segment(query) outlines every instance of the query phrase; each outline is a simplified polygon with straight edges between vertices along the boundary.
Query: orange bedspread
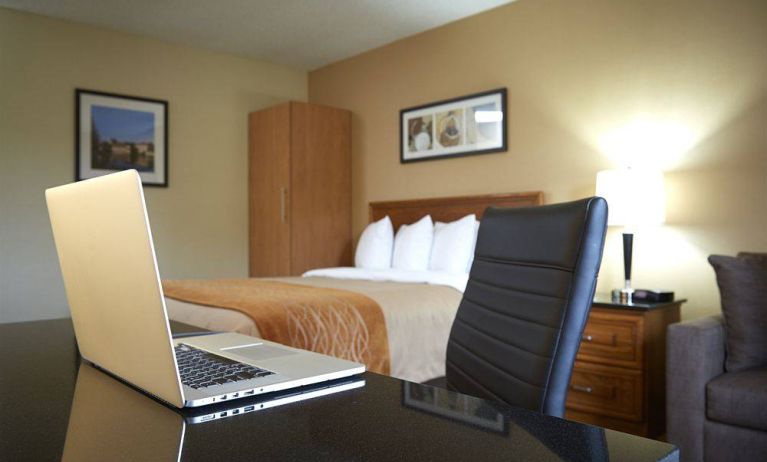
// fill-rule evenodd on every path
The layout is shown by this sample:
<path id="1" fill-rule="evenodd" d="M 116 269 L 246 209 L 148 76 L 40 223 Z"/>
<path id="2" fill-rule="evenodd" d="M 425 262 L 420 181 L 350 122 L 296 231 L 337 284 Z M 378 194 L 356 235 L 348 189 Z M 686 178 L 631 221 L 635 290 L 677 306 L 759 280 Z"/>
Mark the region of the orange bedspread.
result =
<path id="1" fill-rule="evenodd" d="M 371 371 L 386 374 L 390 372 L 390 359 L 386 325 L 381 308 L 375 301 L 360 293 L 338 289 L 322 288 L 255 279 L 222 279 L 218 280 L 163 280 L 163 287 L 166 297 L 186 302 L 239 311 L 253 319 L 261 335 L 264 339 L 290 346 L 362 363 Z"/>

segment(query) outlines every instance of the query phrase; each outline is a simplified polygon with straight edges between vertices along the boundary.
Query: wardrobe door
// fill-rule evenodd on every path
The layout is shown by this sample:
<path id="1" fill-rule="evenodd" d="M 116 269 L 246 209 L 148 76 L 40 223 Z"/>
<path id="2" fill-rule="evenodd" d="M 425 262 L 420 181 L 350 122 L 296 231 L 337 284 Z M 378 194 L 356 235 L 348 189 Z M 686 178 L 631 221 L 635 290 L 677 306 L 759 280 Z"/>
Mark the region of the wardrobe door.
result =
<path id="1" fill-rule="evenodd" d="M 249 271 L 251 277 L 274 276 L 285 276 L 290 274 L 290 187 L 290 103 L 285 104 L 249 114 Z"/>
<path id="2" fill-rule="evenodd" d="M 291 180 L 291 248 L 292 274 L 297 275 L 314 268 L 351 265 L 351 158 L 350 143 L 351 117 L 349 111 L 303 103 L 291 103 L 292 113 Z"/>

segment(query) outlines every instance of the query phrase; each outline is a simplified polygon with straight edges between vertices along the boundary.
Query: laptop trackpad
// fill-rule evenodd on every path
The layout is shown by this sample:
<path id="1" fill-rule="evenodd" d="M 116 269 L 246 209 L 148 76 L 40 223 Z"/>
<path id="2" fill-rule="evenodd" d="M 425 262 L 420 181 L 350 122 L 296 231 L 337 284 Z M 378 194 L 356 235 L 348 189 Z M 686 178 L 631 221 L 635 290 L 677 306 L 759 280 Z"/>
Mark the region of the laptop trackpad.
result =
<path id="1" fill-rule="evenodd" d="M 283 356 L 297 354 L 297 352 L 293 350 L 265 345 L 250 345 L 233 348 L 226 348 L 226 353 L 239 356 L 253 361 L 270 359 Z"/>

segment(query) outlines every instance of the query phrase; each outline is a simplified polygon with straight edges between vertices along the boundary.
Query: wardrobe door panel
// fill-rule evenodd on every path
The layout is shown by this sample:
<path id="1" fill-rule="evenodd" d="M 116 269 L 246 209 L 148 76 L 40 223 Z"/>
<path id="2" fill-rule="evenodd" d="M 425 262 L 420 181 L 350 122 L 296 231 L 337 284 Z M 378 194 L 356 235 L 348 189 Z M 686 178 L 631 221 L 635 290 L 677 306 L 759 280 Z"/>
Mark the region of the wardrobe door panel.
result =
<path id="1" fill-rule="evenodd" d="M 347 266 L 351 264 L 351 190 L 350 111 L 302 103 L 291 103 L 292 114 L 291 155 L 291 270 L 295 276 L 313 268 L 335 266 Z"/>
<path id="2" fill-rule="evenodd" d="M 272 108 L 250 114 L 249 119 L 249 271 L 251 277 L 274 276 L 283 276 L 291 274 L 290 265 L 290 129 L 290 104 L 286 103 Z"/>

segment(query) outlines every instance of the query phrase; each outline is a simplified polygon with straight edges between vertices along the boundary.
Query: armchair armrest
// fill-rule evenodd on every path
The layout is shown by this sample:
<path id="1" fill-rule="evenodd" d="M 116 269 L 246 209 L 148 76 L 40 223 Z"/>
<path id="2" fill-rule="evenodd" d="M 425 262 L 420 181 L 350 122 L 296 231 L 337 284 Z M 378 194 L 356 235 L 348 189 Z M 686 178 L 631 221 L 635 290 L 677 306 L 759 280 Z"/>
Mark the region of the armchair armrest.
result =
<path id="1" fill-rule="evenodd" d="M 724 373 L 725 355 L 725 332 L 721 314 L 670 325 L 667 332 L 667 360 L 666 364 L 667 408 L 667 440 L 680 448 L 680 461 L 703 461 L 703 435 L 706 416 L 706 385 L 711 379 Z"/>

